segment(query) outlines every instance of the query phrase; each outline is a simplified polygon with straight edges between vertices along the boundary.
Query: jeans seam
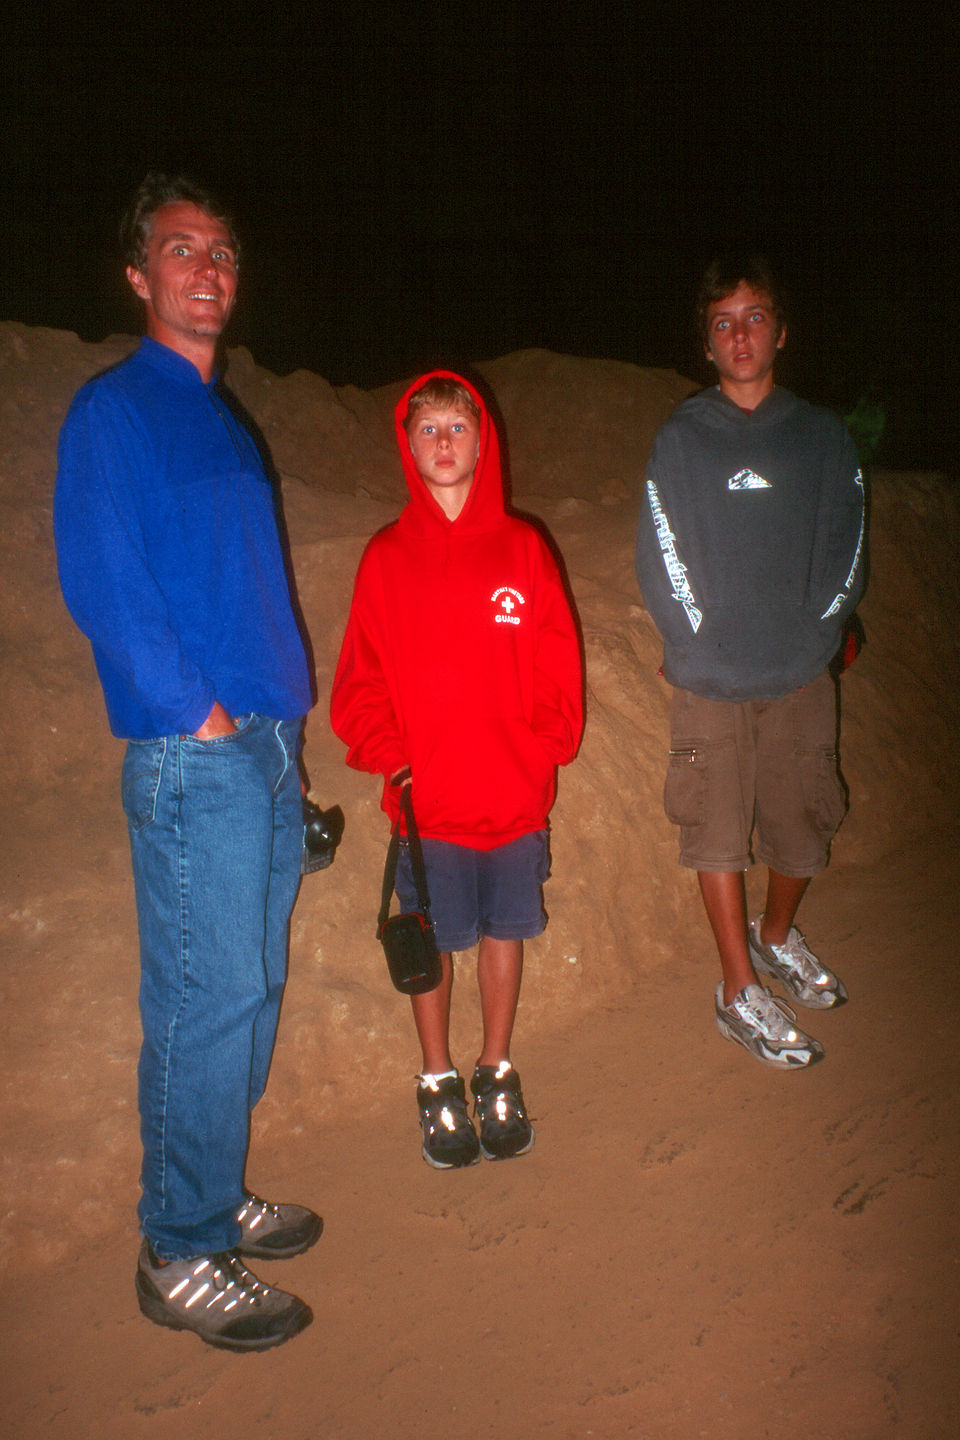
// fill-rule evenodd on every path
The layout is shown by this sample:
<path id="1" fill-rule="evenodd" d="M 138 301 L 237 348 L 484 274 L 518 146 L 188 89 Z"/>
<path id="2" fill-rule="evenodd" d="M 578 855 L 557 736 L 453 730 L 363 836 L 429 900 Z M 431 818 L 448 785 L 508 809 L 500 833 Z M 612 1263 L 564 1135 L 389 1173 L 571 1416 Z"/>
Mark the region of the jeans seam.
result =
<path id="1" fill-rule="evenodd" d="M 166 1164 L 167 1152 L 167 1129 L 169 1110 L 169 1082 L 171 1059 L 175 1046 L 176 1035 L 187 1003 L 188 979 L 188 945 L 185 922 L 186 907 L 185 892 L 186 861 L 181 817 L 184 788 L 182 759 L 183 747 L 177 744 L 177 843 L 178 865 L 178 954 L 180 973 L 180 996 L 176 1011 L 167 1029 L 162 1067 L 163 1080 L 162 1087 L 160 1139 L 159 1190 L 163 1211 L 167 1208 Z"/>

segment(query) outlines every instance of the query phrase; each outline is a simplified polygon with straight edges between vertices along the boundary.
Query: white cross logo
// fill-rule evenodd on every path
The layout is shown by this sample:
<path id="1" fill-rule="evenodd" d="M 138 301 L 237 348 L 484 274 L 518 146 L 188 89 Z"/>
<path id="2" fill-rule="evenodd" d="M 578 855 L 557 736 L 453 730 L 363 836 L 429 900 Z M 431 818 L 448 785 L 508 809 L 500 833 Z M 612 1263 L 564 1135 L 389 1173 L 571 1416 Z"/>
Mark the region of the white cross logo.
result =
<path id="1" fill-rule="evenodd" d="M 514 602 L 508 593 L 503 599 L 501 603 L 502 608 L 508 615 L 516 608 Z"/>

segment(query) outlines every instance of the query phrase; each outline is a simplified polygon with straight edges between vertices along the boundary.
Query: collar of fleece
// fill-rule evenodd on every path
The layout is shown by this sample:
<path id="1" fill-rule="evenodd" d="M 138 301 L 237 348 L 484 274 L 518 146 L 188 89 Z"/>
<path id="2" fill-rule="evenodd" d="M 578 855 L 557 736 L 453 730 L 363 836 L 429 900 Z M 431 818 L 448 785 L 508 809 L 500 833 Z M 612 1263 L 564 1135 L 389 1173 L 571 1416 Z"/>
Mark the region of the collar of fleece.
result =
<path id="1" fill-rule="evenodd" d="M 504 516 L 503 488 L 498 438 L 482 397 L 464 377 L 446 370 L 435 370 L 420 376 L 408 388 L 395 408 L 395 429 L 404 474 L 411 500 L 401 514 L 398 523 L 406 532 L 429 538 L 450 538 L 492 529 Z M 406 417 L 410 396 L 433 377 L 455 380 L 467 389 L 480 410 L 480 433 L 478 458 L 472 485 L 463 509 L 455 520 L 451 521 L 433 497 L 416 469 L 403 421 Z"/>

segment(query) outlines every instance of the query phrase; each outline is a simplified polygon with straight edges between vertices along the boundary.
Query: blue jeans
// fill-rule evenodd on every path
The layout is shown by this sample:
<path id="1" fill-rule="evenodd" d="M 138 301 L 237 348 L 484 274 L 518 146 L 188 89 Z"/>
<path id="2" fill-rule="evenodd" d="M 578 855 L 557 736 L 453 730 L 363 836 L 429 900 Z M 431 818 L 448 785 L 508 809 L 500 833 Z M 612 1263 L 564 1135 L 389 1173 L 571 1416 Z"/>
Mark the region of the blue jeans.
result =
<path id="1" fill-rule="evenodd" d="M 302 836 L 301 790 L 297 763 L 300 723 L 245 715 L 234 734 L 205 741 L 177 735 L 128 743 L 121 789 L 130 837 L 141 950 L 140 1004 L 143 1038 L 139 1067 L 139 1100 L 143 1149 L 142 1196 L 138 1210 L 142 1230 L 162 1258 L 179 1259 L 235 1247 L 251 1112 L 265 1089 L 286 975 L 289 922 L 299 883 Z"/>

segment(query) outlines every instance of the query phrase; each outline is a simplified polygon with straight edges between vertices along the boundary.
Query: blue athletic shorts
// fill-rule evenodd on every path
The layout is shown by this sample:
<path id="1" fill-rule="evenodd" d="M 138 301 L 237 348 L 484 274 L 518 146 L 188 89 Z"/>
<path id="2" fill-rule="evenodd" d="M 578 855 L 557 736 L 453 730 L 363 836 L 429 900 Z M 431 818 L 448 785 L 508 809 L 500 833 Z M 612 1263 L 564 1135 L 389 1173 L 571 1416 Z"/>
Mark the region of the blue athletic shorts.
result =
<path id="1" fill-rule="evenodd" d="M 438 946 L 441 951 L 462 951 L 473 947 L 484 936 L 505 940 L 521 940 L 536 937 L 547 925 L 541 889 L 550 871 L 547 831 L 542 829 L 490 850 L 484 851 L 440 840 L 425 838 L 422 843 L 431 909 Z M 401 841 L 395 888 L 404 914 L 418 909 L 407 842 Z"/>

